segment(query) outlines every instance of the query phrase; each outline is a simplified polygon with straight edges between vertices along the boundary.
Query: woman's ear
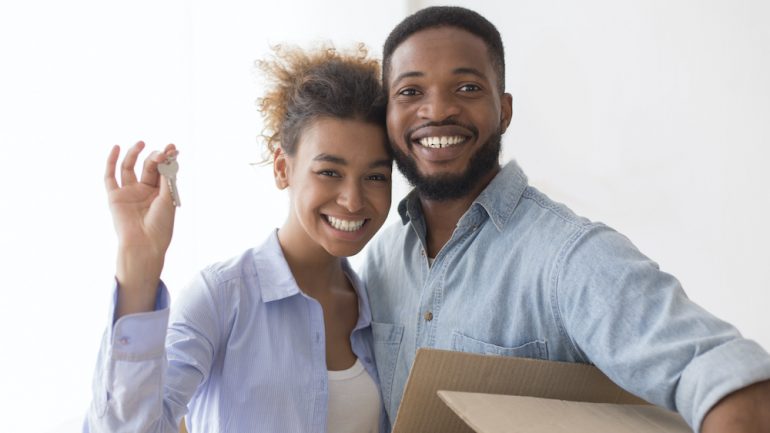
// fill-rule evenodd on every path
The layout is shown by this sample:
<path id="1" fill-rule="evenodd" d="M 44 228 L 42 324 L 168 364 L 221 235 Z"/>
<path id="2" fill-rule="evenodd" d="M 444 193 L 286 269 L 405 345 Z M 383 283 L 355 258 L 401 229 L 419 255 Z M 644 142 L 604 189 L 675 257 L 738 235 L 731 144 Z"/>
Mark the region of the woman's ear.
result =
<path id="1" fill-rule="evenodd" d="M 277 187 L 282 190 L 289 186 L 289 163 L 286 156 L 281 147 L 277 147 L 273 153 L 273 165 L 275 182 Z"/>

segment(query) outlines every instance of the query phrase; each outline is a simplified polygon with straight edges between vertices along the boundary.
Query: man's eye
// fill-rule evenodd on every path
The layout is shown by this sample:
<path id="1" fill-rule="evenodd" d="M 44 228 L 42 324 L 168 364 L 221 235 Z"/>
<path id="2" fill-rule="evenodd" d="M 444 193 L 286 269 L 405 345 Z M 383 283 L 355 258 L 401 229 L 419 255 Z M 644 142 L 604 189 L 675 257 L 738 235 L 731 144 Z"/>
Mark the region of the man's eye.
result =
<path id="1" fill-rule="evenodd" d="M 466 84 L 462 86 L 458 89 L 458 90 L 462 92 L 475 92 L 481 90 L 481 87 L 477 85 L 473 84 Z"/>
<path id="2" fill-rule="evenodd" d="M 403 89 L 398 92 L 398 95 L 403 96 L 414 96 L 418 94 L 417 90 L 413 88 L 405 88 L 407 89 Z"/>
<path id="3" fill-rule="evenodd" d="M 333 170 L 321 170 L 317 173 L 322 176 L 333 177 L 340 177 L 339 173 Z"/>

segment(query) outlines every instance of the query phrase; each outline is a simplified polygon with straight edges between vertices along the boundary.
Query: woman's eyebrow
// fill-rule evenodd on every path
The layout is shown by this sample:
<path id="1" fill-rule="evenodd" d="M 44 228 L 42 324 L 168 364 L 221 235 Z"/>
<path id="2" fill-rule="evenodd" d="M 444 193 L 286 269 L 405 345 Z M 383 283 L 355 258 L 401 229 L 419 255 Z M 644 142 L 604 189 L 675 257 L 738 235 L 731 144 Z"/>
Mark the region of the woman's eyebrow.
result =
<path id="1" fill-rule="evenodd" d="M 379 167 L 392 168 L 392 160 L 390 159 L 383 159 L 375 161 L 369 165 L 370 168 L 377 168 Z"/>
<path id="2" fill-rule="evenodd" d="M 337 164 L 342 165 L 347 165 L 347 161 L 343 158 L 338 156 L 322 153 L 313 158 L 313 161 L 317 161 L 328 162 Z"/>
<path id="3" fill-rule="evenodd" d="M 325 153 L 321 153 L 314 157 L 313 161 L 327 162 L 344 166 L 348 164 L 347 160 L 341 157 Z M 392 168 L 392 159 L 380 159 L 373 162 L 369 164 L 369 168 L 374 168 L 381 167 Z"/>

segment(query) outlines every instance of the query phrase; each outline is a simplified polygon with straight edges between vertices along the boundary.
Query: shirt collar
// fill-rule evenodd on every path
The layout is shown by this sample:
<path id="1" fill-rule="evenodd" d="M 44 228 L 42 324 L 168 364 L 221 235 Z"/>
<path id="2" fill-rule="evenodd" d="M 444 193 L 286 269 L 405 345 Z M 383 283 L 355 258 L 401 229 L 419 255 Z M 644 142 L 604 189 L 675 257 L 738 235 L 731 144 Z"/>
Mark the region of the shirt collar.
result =
<path id="1" fill-rule="evenodd" d="M 255 259 L 257 276 L 259 283 L 263 302 L 269 302 L 284 299 L 299 294 L 303 294 L 299 288 L 284 256 L 278 239 L 277 230 L 276 229 L 257 251 Z M 364 285 L 357 275 L 352 269 L 347 259 L 343 258 L 341 262 L 342 268 L 358 295 L 359 318 L 355 330 L 370 325 L 371 317 L 367 294 L 363 289 Z"/>
<path id="2" fill-rule="evenodd" d="M 515 160 L 506 164 L 474 201 L 471 207 L 476 204 L 486 211 L 496 228 L 501 231 L 512 215 L 524 191 L 528 185 L 527 178 Z M 414 189 L 398 204 L 398 211 L 403 224 L 421 217 L 418 192 Z"/>
<path id="3" fill-rule="evenodd" d="M 279 243 L 276 229 L 263 244 L 260 248 L 256 249 L 255 266 L 263 301 L 268 302 L 286 298 L 300 293 L 299 288 L 290 270 Z"/>

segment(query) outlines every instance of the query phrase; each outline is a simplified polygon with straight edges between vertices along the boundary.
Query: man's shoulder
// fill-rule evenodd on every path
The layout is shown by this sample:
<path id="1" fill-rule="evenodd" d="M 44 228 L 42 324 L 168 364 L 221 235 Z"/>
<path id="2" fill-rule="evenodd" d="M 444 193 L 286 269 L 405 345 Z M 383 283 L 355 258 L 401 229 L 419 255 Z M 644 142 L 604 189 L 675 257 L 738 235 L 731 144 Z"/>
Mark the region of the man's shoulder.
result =
<path id="1" fill-rule="evenodd" d="M 573 229 L 584 229 L 594 224 L 590 219 L 579 215 L 566 205 L 558 201 L 552 199 L 544 193 L 532 186 L 527 186 L 523 191 L 517 211 L 523 214 L 522 216 L 536 217 L 538 221 L 542 221 L 542 218 L 552 219 L 554 224 L 562 224 Z"/>

